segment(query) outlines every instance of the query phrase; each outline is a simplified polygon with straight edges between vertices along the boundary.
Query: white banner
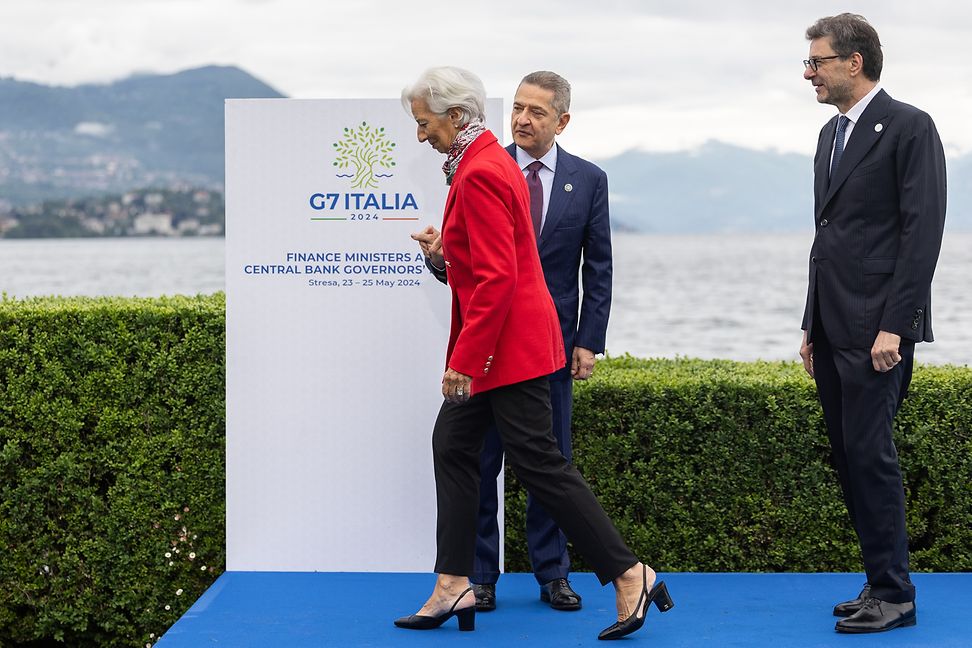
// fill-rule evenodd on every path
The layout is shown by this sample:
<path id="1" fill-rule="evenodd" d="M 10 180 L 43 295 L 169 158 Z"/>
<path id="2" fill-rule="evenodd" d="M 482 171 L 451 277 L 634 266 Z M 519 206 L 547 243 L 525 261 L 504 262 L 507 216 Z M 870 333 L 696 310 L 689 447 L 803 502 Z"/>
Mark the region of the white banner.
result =
<path id="1" fill-rule="evenodd" d="M 227 569 L 235 571 L 431 571 L 435 553 L 435 495 L 431 456 L 431 429 L 441 401 L 440 386 L 450 315 L 450 291 L 427 273 L 416 243 L 408 236 L 428 224 L 439 226 L 447 188 L 440 167 L 445 157 L 415 140 L 415 123 L 398 100 L 342 100 L 240 99 L 226 102 L 227 478 Z M 488 101 L 492 132 L 502 134 L 502 101 Z"/>

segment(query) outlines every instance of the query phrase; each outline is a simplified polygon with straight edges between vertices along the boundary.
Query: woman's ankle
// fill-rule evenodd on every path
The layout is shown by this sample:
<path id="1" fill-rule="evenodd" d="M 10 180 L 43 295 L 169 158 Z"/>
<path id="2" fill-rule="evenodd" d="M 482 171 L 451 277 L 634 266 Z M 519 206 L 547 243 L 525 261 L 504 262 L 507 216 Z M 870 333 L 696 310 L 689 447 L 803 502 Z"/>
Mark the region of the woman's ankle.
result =
<path id="1" fill-rule="evenodd" d="M 466 589 L 470 587 L 468 577 L 455 575 L 439 574 L 437 578 L 436 587 L 445 592 L 457 596 Z"/>

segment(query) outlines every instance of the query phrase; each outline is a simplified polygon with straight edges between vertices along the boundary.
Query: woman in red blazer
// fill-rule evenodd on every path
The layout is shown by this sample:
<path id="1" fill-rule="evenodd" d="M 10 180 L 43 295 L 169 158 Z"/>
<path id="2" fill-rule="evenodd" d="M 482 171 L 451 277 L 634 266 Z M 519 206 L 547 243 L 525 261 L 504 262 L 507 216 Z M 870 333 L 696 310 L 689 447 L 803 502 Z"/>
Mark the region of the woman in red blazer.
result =
<path id="1" fill-rule="evenodd" d="M 640 629 L 651 601 L 663 612 L 673 607 L 666 586 L 628 548 L 575 467 L 562 457 L 552 433 L 548 375 L 565 365 L 561 328 L 542 273 L 530 212 L 529 192 L 523 174 L 484 123 L 485 91 L 481 81 L 470 72 L 456 68 L 432 68 L 402 94 L 402 100 L 417 122 L 417 137 L 448 157 L 443 167 L 450 188 L 442 224 L 441 253 L 416 234 L 435 264 L 444 265 L 452 292 L 452 323 L 442 387 L 444 401 L 433 430 L 433 452 L 437 497 L 437 582 L 432 595 L 417 614 L 395 620 L 397 627 L 431 630 L 456 615 L 461 631 L 474 629 L 475 599 L 467 578 L 473 569 L 479 494 L 479 458 L 486 430 L 494 421 L 502 439 L 508 464 L 593 567 L 602 585 L 612 581 L 617 591 L 618 621 L 600 633 L 599 639 L 615 639 Z"/>

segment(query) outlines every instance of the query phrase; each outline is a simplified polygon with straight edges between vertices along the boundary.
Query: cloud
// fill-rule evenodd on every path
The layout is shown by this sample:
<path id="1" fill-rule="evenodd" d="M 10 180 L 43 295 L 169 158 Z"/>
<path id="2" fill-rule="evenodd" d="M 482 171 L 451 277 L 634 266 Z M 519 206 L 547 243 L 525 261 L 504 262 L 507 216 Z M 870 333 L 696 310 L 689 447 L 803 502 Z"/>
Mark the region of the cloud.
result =
<path id="1" fill-rule="evenodd" d="M 0 5 L 0 74 L 45 83 L 68 84 L 111 81 L 140 70 L 167 72 L 214 63 L 239 65 L 287 94 L 299 97 L 393 97 L 426 66 L 458 64 L 482 75 L 490 95 L 510 99 L 522 74 L 537 69 L 553 69 L 568 78 L 574 87 L 573 119 L 564 139 L 578 154 L 605 156 L 631 148 L 669 150 L 717 139 L 755 148 L 811 152 L 820 125 L 834 113 L 831 107 L 817 105 L 802 72 L 801 60 L 806 57 L 805 28 L 818 17 L 845 11 L 846 3 L 827 0 L 810 5 L 749 0 L 721 4 L 702 0 L 564 0 L 553 5 L 500 0 L 469 2 L 452 11 L 444 6 L 371 0 L 341 3 L 289 0 L 36 0 Z M 972 95 L 965 82 L 965 51 L 972 38 L 972 8 L 964 4 L 932 0 L 919 2 L 864 0 L 853 6 L 877 27 L 884 43 L 886 62 L 883 84 L 894 97 L 919 105 L 934 117 L 950 151 L 972 151 L 972 130 L 965 126 L 966 115 L 972 113 Z"/>
<path id="2" fill-rule="evenodd" d="M 74 128 L 74 132 L 80 135 L 84 135 L 101 138 L 106 137 L 114 131 L 114 127 L 112 125 L 99 122 L 87 121 L 77 123 Z"/>

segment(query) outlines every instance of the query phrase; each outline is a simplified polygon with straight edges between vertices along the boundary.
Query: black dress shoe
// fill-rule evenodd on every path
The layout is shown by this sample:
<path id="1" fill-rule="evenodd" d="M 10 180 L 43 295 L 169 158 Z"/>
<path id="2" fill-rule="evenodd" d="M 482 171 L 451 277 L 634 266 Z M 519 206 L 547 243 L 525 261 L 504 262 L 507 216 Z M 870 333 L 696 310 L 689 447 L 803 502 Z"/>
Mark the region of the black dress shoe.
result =
<path id="1" fill-rule="evenodd" d="M 459 631 L 474 631 L 475 606 L 457 610 L 456 607 L 462 599 L 473 588 L 466 588 L 453 604 L 449 611 L 436 616 L 413 615 L 398 618 L 393 622 L 397 627 L 409 629 L 425 630 L 438 628 L 446 621 L 453 616 L 457 616 Z"/>
<path id="2" fill-rule="evenodd" d="M 675 606 L 663 581 L 657 582 L 649 592 L 647 585 L 647 570 L 645 566 L 643 576 L 643 589 L 633 612 L 626 620 L 617 622 L 601 631 L 598 637 L 599 640 L 609 640 L 618 639 L 634 632 L 643 626 L 650 605 L 653 601 L 660 612 L 666 612 Z"/>
<path id="3" fill-rule="evenodd" d="M 550 604 L 554 610 L 571 611 L 575 611 L 581 609 L 581 596 L 572 589 L 567 579 L 561 578 L 549 582 L 541 586 L 540 593 L 540 601 Z"/>
<path id="4" fill-rule="evenodd" d="M 880 600 L 872 597 L 867 599 L 861 609 L 849 617 L 842 619 L 836 623 L 836 631 L 842 633 L 872 633 L 886 631 L 894 628 L 915 625 L 917 620 L 915 602 L 897 603 L 892 603 Z"/>
<path id="5" fill-rule="evenodd" d="M 863 607 L 864 603 L 870 596 L 871 588 L 869 584 L 865 584 L 858 596 L 854 599 L 842 602 L 836 605 L 833 610 L 833 616 L 846 617 L 855 613 Z"/>
<path id="6" fill-rule="evenodd" d="M 482 612 L 492 611 L 496 609 L 496 603 L 495 584 L 473 584 L 472 587 L 476 600 L 476 610 Z"/>

